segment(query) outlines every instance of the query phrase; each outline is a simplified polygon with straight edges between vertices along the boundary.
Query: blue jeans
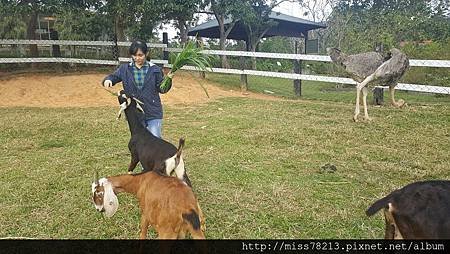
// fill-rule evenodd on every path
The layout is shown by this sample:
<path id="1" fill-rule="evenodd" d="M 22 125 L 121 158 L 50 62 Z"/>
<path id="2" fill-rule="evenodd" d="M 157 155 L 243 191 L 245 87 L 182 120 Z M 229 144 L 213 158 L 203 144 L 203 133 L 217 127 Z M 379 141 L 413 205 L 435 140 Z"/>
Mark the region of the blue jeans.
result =
<path id="1" fill-rule="evenodd" d="M 147 120 L 145 121 L 147 130 L 156 137 L 161 138 L 161 137 L 162 119 L 150 119 L 152 120 Z"/>

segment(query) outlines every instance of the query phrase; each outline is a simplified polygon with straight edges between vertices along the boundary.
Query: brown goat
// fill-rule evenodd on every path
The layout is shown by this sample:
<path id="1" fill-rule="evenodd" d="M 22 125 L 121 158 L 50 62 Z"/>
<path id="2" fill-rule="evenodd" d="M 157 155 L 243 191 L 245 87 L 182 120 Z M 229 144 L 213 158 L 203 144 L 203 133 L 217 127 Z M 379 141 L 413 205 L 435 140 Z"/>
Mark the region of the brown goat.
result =
<path id="1" fill-rule="evenodd" d="M 141 239 L 146 239 L 149 225 L 153 226 L 157 232 L 159 239 L 184 239 L 188 231 L 194 239 L 204 239 L 204 220 L 202 212 L 191 188 L 182 181 L 177 178 L 161 175 L 152 171 L 142 173 L 133 175 L 127 174 L 98 179 L 92 184 L 93 200 L 95 206 L 98 211 L 108 213 L 107 208 L 115 201 L 116 203 L 114 211 L 108 216 L 112 216 L 116 210 L 118 205 L 116 194 L 123 192 L 134 194 L 138 198 L 141 211 L 140 236 Z"/>

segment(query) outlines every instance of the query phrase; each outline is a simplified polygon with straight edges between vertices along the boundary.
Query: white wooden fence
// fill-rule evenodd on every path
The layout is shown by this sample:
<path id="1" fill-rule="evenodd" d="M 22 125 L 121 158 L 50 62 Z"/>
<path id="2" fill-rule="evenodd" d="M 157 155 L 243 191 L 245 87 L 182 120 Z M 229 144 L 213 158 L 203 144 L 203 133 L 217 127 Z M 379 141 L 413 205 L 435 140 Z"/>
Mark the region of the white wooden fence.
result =
<path id="1" fill-rule="evenodd" d="M 350 84 L 357 84 L 353 79 L 338 77 L 332 77 L 320 75 L 311 75 L 291 73 L 286 73 L 240 69 L 211 68 L 213 73 L 241 74 L 282 78 L 294 80 L 303 80 Z M 331 62 L 330 57 L 325 55 L 286 54 L 282 53 L 266 53 L 258 52 L 236 51 L 204 50 L 203 53 L 213 55 L 223 55 L 241 57 L 270 58 L 275 59 L 301 60 L 312 61 Z M 41 57 L 39 58 L 0 58 L 0 64 L 5 63 L 76 63 L 93 64 L 118 65 L 118 61 L 112 60 L 84 59 L 53 57 L 49 57 L 45 58 Z M 0 40 L 0 45 L 26 45 L 30 44 L 43 45 L 67 45 L 90 46 L 115 46 L 114 42 L 108 41 L 76 41 L 54 40 Z M 450 94 L 450 87 L 399 83 L 395 88 L 401 90 L 442 94 Z M 450 68 L 450 60 L 424 60 L 410 59 L 410 66 L 417 67 Z M 177 52 L 182 49 L 176 48 L 168 48 L 166 44 L 161 44 L 147 43 L 150 48 L 160 48 L 163 50 L 171 52 Z M 166 60 L 153 59 L 152 62 L 162 64 L 166 67 L 171 67 Z M 132 42 L 117 42 L 118 46 L 129 46 Z M 182 69 L 191 70 L 195 70 L 195 68 L 190 66 L 186 66 Z M 119 58 L 119 61 L 129 61 L 129 58 Z"/>

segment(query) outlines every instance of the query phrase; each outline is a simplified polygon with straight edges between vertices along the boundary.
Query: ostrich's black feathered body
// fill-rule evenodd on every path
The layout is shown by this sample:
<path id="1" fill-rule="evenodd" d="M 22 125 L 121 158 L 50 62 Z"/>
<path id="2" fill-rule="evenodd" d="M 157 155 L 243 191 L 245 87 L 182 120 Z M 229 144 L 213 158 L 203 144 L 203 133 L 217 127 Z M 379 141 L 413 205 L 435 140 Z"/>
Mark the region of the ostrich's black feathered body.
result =
<path id="1" fill-rule="evenodd" d="M 362 82 L 366 77 L 376 72 L 376 79 L 371 83 L 385 83 L 389 84 L 396 83 L 403 75 L 409 66 L 409 61 L 407 56 L 399 50 L 395 48 L 391 49 L 387 57 L 377 52 L 369 52 L 351 55 L 347 55 L 336 48 L 332 48 L 327 50 L 333 62 L 334 63 L 344 68 L 347 73 L 355 80 L 358 82 Z"/>
<path id="2" fill-rule="evenodd" d="M 334 63 L 344 68 L 345 70 L 350 76 L 352 78 L 358 82 L 362 82 L 365 78 L 375 72 L 377 68 L 383 64 L 384 59 L 383 55 L 377 52 L 369 52 L 356 54 L 352 55 L 348 55 L 335 48 L 331 48 L 328 52 L 333 62 Z"/>

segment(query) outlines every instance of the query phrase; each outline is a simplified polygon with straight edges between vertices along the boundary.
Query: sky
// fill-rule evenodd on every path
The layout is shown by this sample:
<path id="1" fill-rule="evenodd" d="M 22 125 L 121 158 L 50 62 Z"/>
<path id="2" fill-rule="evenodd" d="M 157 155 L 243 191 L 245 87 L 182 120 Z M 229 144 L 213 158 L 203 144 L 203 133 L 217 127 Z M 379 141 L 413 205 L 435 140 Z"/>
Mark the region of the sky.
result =
<path id="1" fill-rule="evenodd" d="M 280 12 L 287 15 L 294 16 L 300 18 L 307 19 L 311 20 L 311 18 L 307 16 L 303 16 L 306 10 L 300 6 L 297 2 L 284 2 L 279 5 L 280 6 L 275 7 L 274 11 Z M 164 28 L 158 31 L 159 35 L 159 38 L 162 38 L 162 34 L 163 32 L 167 32 L 170 41 L 173 38 L 177 35 L 177 30 L 171 25 L 167 24 L 162 27 Z M 206 19 L 206 14 L 200 14 L 200 20 L 199 24 L 204 22 Z"/>

